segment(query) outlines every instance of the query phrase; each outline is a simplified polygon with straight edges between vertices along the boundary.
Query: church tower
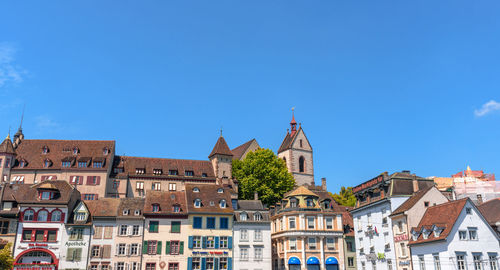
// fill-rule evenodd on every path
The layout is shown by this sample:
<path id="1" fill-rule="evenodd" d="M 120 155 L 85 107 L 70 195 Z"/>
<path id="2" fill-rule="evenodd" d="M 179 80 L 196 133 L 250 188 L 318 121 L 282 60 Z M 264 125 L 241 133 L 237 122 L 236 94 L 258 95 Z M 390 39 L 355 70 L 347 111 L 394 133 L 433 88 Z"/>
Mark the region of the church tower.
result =
<path id="1" fill-rule="evenodd" d="M 292 119 L 290 123 L 290 130 L 287 130 L 287 133 L 278 151 L 278 157 L 283 159 L 286 163 L 288 169 L 295 179 L 295 183 L 297 186 L 308 185 L 314 185 L 313 155 L 313 150 L 300 124 L 298 128 L 293 113 L 292 115 Z"/>
<path id="2" fill-rule="evenodd" d="M 10 138 L 9 134 L 4 141 L 0 144 L 0 172 L 1 182 L 5 182 L 9 181 L 10 177 L 10 169 L 13 167 L 15 160 L 16 153 L 14 147 Z"/>
<path id="3" fill-rule="evenodd" d="M 233 154 L 227 144 L 224 138 L 221 134 L 209 156 L 209 158 L 212 163 L 214 170 L 215 175 L 218 181 L 222 181 L 222 183 L 228 183 L 231 178 L 232 180 L 232 162 Z"/>

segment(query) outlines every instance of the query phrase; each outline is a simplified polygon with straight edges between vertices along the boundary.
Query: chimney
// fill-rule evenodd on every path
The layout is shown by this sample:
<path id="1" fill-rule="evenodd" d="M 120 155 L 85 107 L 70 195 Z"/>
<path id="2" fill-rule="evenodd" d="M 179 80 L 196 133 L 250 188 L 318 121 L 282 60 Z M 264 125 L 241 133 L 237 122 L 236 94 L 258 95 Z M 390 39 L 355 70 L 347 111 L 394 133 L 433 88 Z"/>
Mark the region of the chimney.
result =
<path id="1" fill-rule="evenodd" d="M 477 194 L 477 198 L 478 204 L 479 205 L 483 203 L 482 195 L 481 194 Z"/>
<path id="2" fill-rule="evenodd" d="M 323 190 L 326 191 L 327 191 L 327 189 L 326 178 L 321 178 L 321 185 Z"/>
<path id="3" fill-rule="evenodd" d="M 258 200 L 259 198 L 258 192 L 256 190 L 254 193 L 254 200 Z"/>
<path id="4" fill-rule="evenodd" d="M 413 190 L 414 193 L 418 192 L 419 190 L 418 180 L 417 180 L 416 176 L 412 176 Z"/>

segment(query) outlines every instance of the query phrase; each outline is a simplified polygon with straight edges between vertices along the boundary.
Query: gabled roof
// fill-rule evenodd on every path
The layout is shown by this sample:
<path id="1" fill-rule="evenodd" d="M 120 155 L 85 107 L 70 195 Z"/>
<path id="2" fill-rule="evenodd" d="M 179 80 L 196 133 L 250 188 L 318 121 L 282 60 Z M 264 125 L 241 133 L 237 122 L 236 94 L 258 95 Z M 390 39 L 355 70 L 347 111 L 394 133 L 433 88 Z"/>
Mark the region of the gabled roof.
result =
<path id="1" fill-rule="evenodd" d="M 18 192 L 15 194 L 17 202 L 26 204 L 30 203 L 37 204 L 67 204 L 74 200 L 80 197 L 80 193 L 72 186 L 66 181 L 62 180 L 47 180 L 33 185 L 26 189 L 22 193 Z M 39 189 L 44 189 L 57 190 L 57 194 L 55 198 L 48 200 L 40 200 L 38 194 Z M 77 195 L 74 194 L 77 193 Z"/>
<path id="2" fill-rule="evenodd" d="M 209 158 L 217 154 L 231 156 L 233 156 L 233 154 L 229 148 L 224 138 L 225 137 L 220 136 L 215 145 L 211 153 L 210 152 Z"/>
<path id="3" fill-rule="evenodd" d="M 181 191 L 154 191 L 152 190 L 147 192 L 143 210 L 145 215 L 187 215 L 188 210 L 186 206 L 186 201 L 185 192 Z M 158 212 L 153 212 L 151 207 L 155 204 L 158 204 L 160 208 Z M 177 205 L 181 208 L 179 213 L 174 212 L 174 205 Z"/>
<path id="4" fill-rule="evenodd" d="M 233 209 L 231 205 L 231 190 L 218 185 L 194 184 L 185 184 L 185 190 L 187 203 L 187 207 L 189 212 L 198 213 L 220 213 L 222 214 L 233 213 Z M 200 199 L 202 204 L 201 208 L 194 207 L 194 203 L 196 199 Z M 226 207 L 222 208 L 218 205 L 221 200 L 226 200 Z M 198 188 L 199 192 L 194 192 L 194 188 Z M 219 189 L 222 189 L 222 193 L 219 193 Z"/>
<path id="5" fill-rule="evenodd" d="M 142 213 L 145 199 L 143 198 L 120 198 L 120 203 L 118 207 L 117 217 L 126 219 L 128 218 L 137 219 L 142 219 Z M 135 210 L 139 210 L 141 214 L 137 215 L 135 215 Z M 124 210 L 128 210 L 128 215 L 124 215 Z"/>
<path id="6" fill-rule="evenodd" d="M 120 199 L 118 198 L 99 198 L 99 200 L 89 201 L 85 202 L 93 218 L 100 217 L 114 217 L 114 219 L 117 215 L 117 213 L 120 203 Z"/>
<path id="7" fill-rule="evenodd" d="M 252 144 L 252 143 L 257 140 L 255 138 L 231 150 L 234 156 L 233 155 L 233 159 L 237 159 L 239 160 L 244 155 L 247 150 Z"/>
<path id="8" fill-rule="evenodd" d="M 497 198 L 490 200 L 478 206 L 478 208 L 490 225 L 497 225 L 500 221 L 500 198 Z"/>
<path id="9" fill-rule="evenodd" d="M 285 194 L 284 197 L 298 196 L 303 195 L 308 196 L 312 196 L 319 197 L 318 195 L 310 190 L 304 186 L 300 186 Z"/>
<path id="10" fill-rule="evenodd" d="M 12 142 L 10 139 L 10 136 L 7 136 L 4 141 L 0 144 L 0 153 L 11 154 L 15 154 L 16 152 L 14 149 Z"/>
<path id="11" fill-rule="evenodd" d="M 452 229 L 464 207 L 469 199 L 467 198 L 449 202 L 427 208 L 427 209 L 418 226 L 411 230 L 420 231 L 424 228 L 429 229 L 434 225 L 438 226 L 445 229 L 437 236 L 439 237 L 435 237 L 433 233 L 430 233 L 427 239 L 423 238 L 422 234 L 415 240 L 411 239 L 410 244 L 416 244 L 429 242 L 446 239 L 452 230 Z"/>
<path id="12" fill-rule="evenodd" d="M 419 191 L 409 198 L 402 204 L 396 209 L 392 212 L 391 216 L 394 216 L 405 212 L 412 208 L 416 203 L 418 203 L 421 198 L 435 186 L 430 186 L 420 191 Z"/>
<path id="13" fill-rule="evenodd" d="M 238 210 L 265 210 L 261 201 L 259 200 L 238 200 Z"/>

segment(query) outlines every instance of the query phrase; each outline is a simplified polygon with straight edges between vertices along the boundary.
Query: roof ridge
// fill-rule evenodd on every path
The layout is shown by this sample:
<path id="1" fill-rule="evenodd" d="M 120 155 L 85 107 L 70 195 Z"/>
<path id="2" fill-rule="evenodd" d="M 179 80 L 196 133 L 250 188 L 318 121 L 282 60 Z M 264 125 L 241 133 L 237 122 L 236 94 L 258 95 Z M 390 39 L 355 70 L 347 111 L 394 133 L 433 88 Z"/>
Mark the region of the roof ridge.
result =
<path id="1" fill-rule="evenodd" d="M 210 163 L 210 161 L 208 160 L 190 159 L 182 159 L 170 158 L 152 157 L 146 157 L 132 156 L 128 156 L 118 155 L 114 157 L 116 157 L 123 158 L 121 157 L 129 158 L 146 159 L 150 159 L 167 160 L 173 160 L 190 161 L 195 161 L 206 162 Z"/>

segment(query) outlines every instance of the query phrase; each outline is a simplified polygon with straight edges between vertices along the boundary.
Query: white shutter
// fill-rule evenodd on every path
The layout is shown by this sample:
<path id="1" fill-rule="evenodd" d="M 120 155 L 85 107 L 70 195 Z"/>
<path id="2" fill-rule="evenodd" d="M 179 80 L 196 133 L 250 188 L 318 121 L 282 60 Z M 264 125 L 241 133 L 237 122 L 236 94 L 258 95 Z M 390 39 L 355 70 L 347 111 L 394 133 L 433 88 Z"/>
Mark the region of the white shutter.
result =
<path id="1" fill-rule="evenodd" d="M 133 225 L 129 226 L 127 226 L 127 234 L 128 236 L 132 235 L 132 233 Z"/>
<path id="2" fill-rule="evenodd" d="M 131 246 L 132 245 L 128 244 L 126 246 L 126 255 L 129 256 L 130 256 L 131 252 L 130 253 Z"/>
<path id="3" fill-rule="evenodd" d="M 114 269 L 117 269 L 117 263 L 114 263 Z"/>
<path id="4" fill-rule="evenodd" d="M 125 266 L 125 270 L 129 270 L 129 263 L 126 263 Z"/>
<path id="5" fill-rule="evenodd" d="M 136 255 L 141 255 L 142 253 L 141 243 L 140 245 L 139 243 L 137 253 Z"/>
<path id="6" fill-rule="evenodd" d="M 137 235 L 141 236 L 143 232 L 144 227 L 139 225 L 139 234 Z"/>
<path id="7" fill-rule="evenodd" d="M 116 244 L 116 248 L 115 253 L 118 257 L 119 255 L 119 246 L 120 245 Z"/>

